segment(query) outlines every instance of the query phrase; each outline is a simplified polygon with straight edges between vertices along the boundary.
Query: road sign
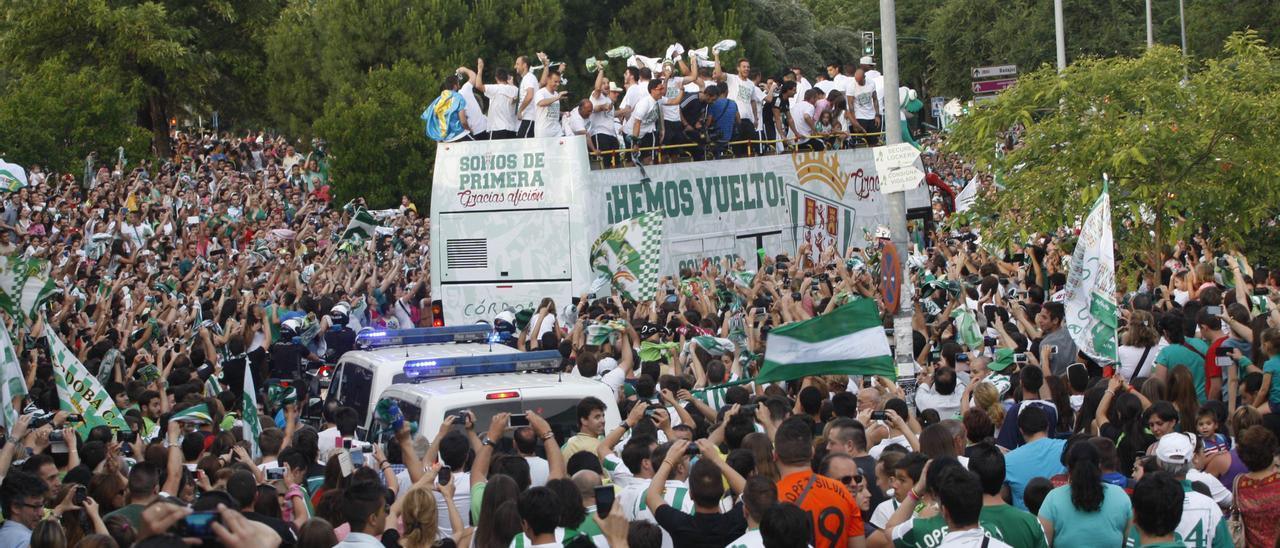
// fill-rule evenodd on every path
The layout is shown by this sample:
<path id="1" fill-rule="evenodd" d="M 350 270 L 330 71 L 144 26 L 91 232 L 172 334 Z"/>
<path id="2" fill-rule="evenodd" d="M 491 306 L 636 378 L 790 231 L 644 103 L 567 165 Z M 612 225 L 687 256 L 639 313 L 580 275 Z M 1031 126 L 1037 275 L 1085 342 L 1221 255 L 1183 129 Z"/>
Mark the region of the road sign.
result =
<path id="1" fill-rule="evenodd" d="M 991 93 L 995 93 L 1012 86 L 1016 83 L 1017 79 L 1003 79 L 999 80 L 977 81 L 972 83 L 972 91 L 976 94 Z"/>
<path id="2" fill-rule="evenodd" d="M 925 175 L 925 173 L 913 165 L 908 165 L 897 169 L 889 170 L 879 170 L 880 182 L 880 190 L 885 193 L 894 192 L 903 192 L 914 189 L 919 186 Z"/>
<path id="3" fill-rule="evenodd" d="M 901 260 L 896 246 L 891 242 L 885 241 L 881 252 L 882 260 L 880 287 L 884 313 L 889 314 L 896 313 L 899 308 L 901 300 L 902 269 Z"/>
<path id="4" fill-rule="evenodd" d="M 977 80 L 987 78 L 1013 76 L 1018 74 L 1016 65 L 1001 65 L 999 66 L 977 67 L 972 68 L 972 79 Z"/>
<path id="5" fill-rule="evenodd" d="M 896 144 L 872 148 L 873 153 L 873 157 L 877 170 L 881 172 L 895 169 L 913 164 L 918 159 L 920 154 L 919 150 L 910 144 L 905 143 Z"/>

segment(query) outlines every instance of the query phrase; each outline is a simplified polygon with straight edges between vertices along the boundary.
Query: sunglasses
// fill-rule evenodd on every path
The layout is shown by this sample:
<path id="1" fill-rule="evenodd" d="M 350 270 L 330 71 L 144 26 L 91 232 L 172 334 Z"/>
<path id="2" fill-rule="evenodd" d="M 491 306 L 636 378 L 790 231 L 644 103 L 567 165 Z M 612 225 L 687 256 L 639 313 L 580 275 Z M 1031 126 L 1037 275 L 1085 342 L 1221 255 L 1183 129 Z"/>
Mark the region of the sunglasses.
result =
<path id="1" fill-rule="evenodd" d="M 855 475 L 844 476 L 840 478 L 841 483 L 847 485 L 851 485 L 857 483 L 862 483 L 864 480 L 864 476 L 859 474 Z"/>

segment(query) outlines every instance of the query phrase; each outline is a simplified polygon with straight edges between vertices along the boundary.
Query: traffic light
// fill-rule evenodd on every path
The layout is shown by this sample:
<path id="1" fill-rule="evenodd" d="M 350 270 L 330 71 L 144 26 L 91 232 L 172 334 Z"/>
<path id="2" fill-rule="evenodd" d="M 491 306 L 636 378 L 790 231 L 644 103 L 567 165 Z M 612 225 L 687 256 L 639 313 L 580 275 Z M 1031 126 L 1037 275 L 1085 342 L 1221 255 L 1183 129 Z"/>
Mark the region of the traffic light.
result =
<path id="1" fill-rule="evenodd" d="M 861 31 L 862 53 L 865 56 L 874 56 L 875 50 L 875 33 L 871 31 Z"/>

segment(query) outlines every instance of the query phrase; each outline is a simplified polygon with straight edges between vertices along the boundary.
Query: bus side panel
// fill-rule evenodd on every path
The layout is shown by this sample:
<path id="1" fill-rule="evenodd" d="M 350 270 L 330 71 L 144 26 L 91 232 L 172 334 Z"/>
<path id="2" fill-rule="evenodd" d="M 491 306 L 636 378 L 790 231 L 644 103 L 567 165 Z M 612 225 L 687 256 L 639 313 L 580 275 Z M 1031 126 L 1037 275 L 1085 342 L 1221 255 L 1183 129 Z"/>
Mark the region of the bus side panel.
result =
<path id="1" fill-rule="evenodd" d="M 581 136 L 441 144 L 437 149 L 431 202 L 431 268 L 432 298 L 442 300 L 445 324 L 492 319 L 504 306 L 525 307 L 543 297 L 554 297 L 562 310 L 569 306 L 574 287 L 589 285 L 588 249 L 590 244 L 583 220 L 582 190 L 588 171 L 585 139 Z"/>

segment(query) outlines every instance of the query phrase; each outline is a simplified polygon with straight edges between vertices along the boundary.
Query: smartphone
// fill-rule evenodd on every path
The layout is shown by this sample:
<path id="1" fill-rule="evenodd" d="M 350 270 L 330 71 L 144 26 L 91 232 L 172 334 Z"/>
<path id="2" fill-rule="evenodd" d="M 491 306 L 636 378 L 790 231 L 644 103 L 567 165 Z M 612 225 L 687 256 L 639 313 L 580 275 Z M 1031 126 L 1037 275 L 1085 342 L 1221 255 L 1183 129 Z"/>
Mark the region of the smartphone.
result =
<path id="1" fill-rule="evenodd" d="M 1222 312 L 1221 306 L 1215 306 L 1211 305 L 1206 307 L 1206 311 L 1213 316 L 1220 316 Z"/>
<path id="2" fill-rule="evenodd" d="M 447 466 L 442 466 L 438 472 L 436 480 L 438 485 L 446 485 L 450 482 L 451 478 L 451 467 Z"/>
<path id="3" fill-rule="evenodd" d="M 767 309 L 764 307 L 756 307 L 753 309 L 754 313 L 758 315 L 762 315 L 767 314 Z"/>
<path id="4" fill-rule="evenodd" d="M 1014 359 L 1015 363 L 1023 364 L 1027 362 L 1027 358 L 1026 353 L 1014 353 Z"/>
<path id="5" fill-rule="evenodd" d="M 612 508 L 615 498 L 615 493 L 612 485 L 603 485 L 594 487 L 594 496 L 596 504 L 597 513 L 602 519 L 607 518 Z"/>
<path id="6" fill-rule="evenodd" d="M 1265 287 L 1255 287 L 1253 290 L 1253 295 L 1258 296 L 1265 296 L 1269 295 L 1269 290 Z"/>
<path id="7" fill-rule="evenodd" d="M 66 421 L 68 423 L 80 423 L 84 422 L 83 416 L 79 414 L 71 414 L 67 416 Z"/>
<path id="8" fill-rule="evenodd" d="M 137 442 L 138 433 L 133 431 L 116 431 L 116 438 L 119 443 L 129 444 Z"/>
<path id="9" fill-rule="evenodd" d="M 701 453 L 701 449 L 697 445 L 690 443 L 686 449 L 685 454 L 687 456 L 696 456 Z"/>
<path id="10" fill-rule="evenodd" d="M 887 412 L 883 411 L 873 411 L 869 417 L 873 420 L 888 420 Z"/>
<path id="11" fill-rule="evenodd" d="M 1232 348 L 1222 346 L 1218 346 L 1215 350 L 1215 357 L 1229 357 L 1231 354 Z"/>
<path id="12" fill-rule="evenodd" d="M 530 422 L 526 414 L 513 414 L 509 416 L 508 423 L 508 427 L 512 428 L 525 427 L 530 426 Z"/>
<path id="13" fill-rule="evenodd" d="M 348 448 L 352 465 L 358 467 L 364 465 L 365 459 L 364 452 L 358 449 L 356 450 L 351 450 Z"/>
<path id="14" fill-rule="evenodd" d="M 82 505 L 87 497 L 87 487 L 78 484 L 75 488 L 75 493 L 73 497 L 73 503 L 76 505 Z"/>
<path id="15" fill-rule="evenodd" d="M 219 514 L 215 511 L 202 511 L 200 512 L 194 512 L 178 522 L 178 536 L 183 537 L 192 537 L 207 540 L 216 538 L 211 526 L 214 523 L 219 521 Z"/>
<path id="16" fill-rule="evenodd" d="M 967 353 L 957 353 L 953 359 L 957 362 L 968 362 L 969 360 Z"/>
<path id="17" fill-rule="evenodd" d="M 273 468 L 268 468 L 265 470 L 266 476 L 269 481 L 283 480 L 286 472 L 285 468 L 277 467 Z"/>

